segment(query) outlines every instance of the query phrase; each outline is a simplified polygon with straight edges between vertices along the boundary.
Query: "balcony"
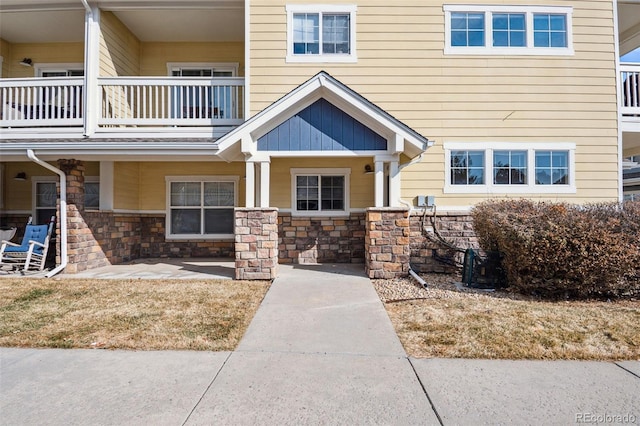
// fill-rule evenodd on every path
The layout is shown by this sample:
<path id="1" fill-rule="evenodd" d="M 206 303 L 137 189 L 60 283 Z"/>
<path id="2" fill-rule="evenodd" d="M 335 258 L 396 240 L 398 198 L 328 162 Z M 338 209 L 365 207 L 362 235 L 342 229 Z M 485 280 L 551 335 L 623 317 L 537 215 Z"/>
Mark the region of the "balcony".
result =
<path id="1" fill-rule="evenodd" d="M 12 134 L 40 133 L 43 138 L 63 132 L 81 136 L 89 122 L 96 123 L 95 133 L 106 135 L 113 133 L 141 133 L 161 135 L 165 133 L 187 130 L 212 135 L 216 128 L 225 129 L 241 124 L 244 120 L 244 78 L 225 77 L 99 77 L 97 88 L 84 93 L 83 78 L 26 78 L 0 79 L 0 98 L 2 105 L 0 112 L 0 126 L 4 138 L 10 138 Z M 84 109 L 85 95 L 89 99 L 95 99 Z"/>
<path id="2" fill-rule="evenodd" d="M 621 72 L 621 112 L 624 121 L 629 122 L 640 122 L 640 64 L 621 64 L 620 68 Z"/>

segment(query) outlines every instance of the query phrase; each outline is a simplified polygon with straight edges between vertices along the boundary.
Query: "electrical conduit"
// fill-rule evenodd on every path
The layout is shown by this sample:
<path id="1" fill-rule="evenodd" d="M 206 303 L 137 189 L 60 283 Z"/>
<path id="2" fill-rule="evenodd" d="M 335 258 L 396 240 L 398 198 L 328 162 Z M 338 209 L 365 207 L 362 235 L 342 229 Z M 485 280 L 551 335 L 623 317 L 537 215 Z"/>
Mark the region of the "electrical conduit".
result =
<path id="1" fill-rule="evenodd" d="M 49 278 L 59 273 L 66 267 L 68 262 L 67 245 L 67 219 L 66 186 L 66 174 L 61 170 L 39 159 L 31 149 L 27 149 L 27 154 L 28 158 L 37 164 L 57 174 L 60 178 L 60 235 L 61 257 L 61 264 L 46 274 L 45 276 Z"/>
<path id="2" fill-rule="evenodd" d="M 408 272 L 423 288 L 427 289 L 428 285 L 412 268 L 410 262 L 408 264 Z M 424 152 L 405 164 L 399 165 L 398 172 L 399 172 L 406 167 L 413 164 L 420 162 L 423 158 Z M 408 214 L 407 218 L 410 224 L 410 218 L 413 207 L 410 203 L 406 201 L 401 198 L 398 198 L 398 202 L 404 205 L 408 208 Z"/>

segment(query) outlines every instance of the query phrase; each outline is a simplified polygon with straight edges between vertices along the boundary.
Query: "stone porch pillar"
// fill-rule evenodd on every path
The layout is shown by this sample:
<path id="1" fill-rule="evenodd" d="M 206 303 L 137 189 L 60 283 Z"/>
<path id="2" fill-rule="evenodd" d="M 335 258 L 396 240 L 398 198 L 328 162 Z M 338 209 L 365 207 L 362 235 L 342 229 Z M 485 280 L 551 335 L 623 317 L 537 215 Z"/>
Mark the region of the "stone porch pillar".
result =
<path id="1" fill-rule="evenodd" d="M 278 208 L 235 208 L 235 277 L 239 280 L 268 280 L 273 279 L 277 276 L 278 254 Z"/>

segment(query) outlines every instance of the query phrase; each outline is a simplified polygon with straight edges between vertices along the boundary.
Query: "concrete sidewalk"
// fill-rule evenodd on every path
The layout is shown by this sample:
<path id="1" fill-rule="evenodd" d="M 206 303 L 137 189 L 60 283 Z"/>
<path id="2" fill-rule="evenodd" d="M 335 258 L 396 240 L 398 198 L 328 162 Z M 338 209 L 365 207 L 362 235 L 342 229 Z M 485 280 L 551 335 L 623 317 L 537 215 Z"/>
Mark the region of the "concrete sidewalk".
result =
<path id="1" fill-rule="evenodd" d="M 359 265 L 283 266 L 239 346 L 235 352 L 132 352 L 128 351 L 0 349 L 0 424 L 170 424 L 465 424 L 525 424 L 640 423 L 640 362 L 570 362 L 508 361 L 407 358 L 378 297 Z"/>

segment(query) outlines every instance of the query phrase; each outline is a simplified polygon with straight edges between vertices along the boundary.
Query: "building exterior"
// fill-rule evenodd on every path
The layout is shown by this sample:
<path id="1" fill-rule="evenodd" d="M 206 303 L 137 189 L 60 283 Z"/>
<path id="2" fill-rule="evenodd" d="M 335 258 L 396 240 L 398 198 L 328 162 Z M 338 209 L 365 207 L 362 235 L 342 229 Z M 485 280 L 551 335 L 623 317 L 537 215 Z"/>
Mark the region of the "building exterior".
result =
<path id="1" fill-rule="evenodd" d="M 0 6 L 0 103 L 0 215 L 3 226 L 22 226 L 30 215 L 38 222 L 58 212 L 58 262 L 69 272 L 145 257 L 233 256 L 239 278 L 273 278 L 278 262 L 363 262 L 371 276 L 391 276 L 406 272 L 409 263 L 440 256 L 433 244 L 433 227 L 444 230 L 463 246 L 472 236 L 467 217 L 470 207 L 484 199 L 505 197 L 585 203 L 623 199 L 623 159 L 640 154 L 639 64 L 619 64 L 619 56 L 640 46 L 640 3 L 605 0 L 578 1 L 446 2 L 412 0 L 331 2 L 273 0 L 103 1 L 67 0 L 4 0 Z"/>

